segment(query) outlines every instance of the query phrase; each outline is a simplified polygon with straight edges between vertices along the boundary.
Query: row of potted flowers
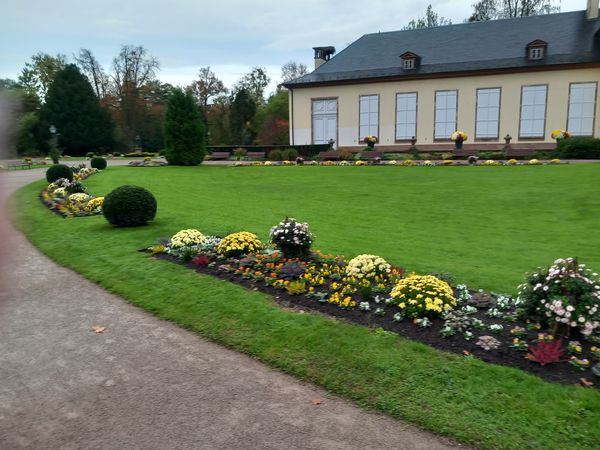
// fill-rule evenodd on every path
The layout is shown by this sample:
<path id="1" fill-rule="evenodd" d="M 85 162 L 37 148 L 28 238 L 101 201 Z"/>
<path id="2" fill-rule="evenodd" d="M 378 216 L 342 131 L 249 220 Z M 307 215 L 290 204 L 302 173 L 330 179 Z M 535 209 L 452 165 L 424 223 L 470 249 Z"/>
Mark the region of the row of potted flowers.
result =
<path id="1" fill-rule="evenodd" d="M 443 166 L 464 165 L 464 163 L 452 160 L 441 160 L 443 161 L 429 160 L 419 161 L 410 159 L 401 161 L 393 160 L 381 160 L 379 157 L 371 161 L 358 160 L 354 161 L 333 161 L 329 160 L 325 161 L 306 161 L 300 158 L 298 161 L 283 161 L 279 162 L 267 161 L 262 162 L 260 161 L 246 162 L 238 161 L 234 163 L 234 167 L 263 166 L 295 166 L 293 165 L 350 166 L 383 165 L 398 166 Z M 545 163 L 537 159 L 531 159 L 527 161 L 520 162 L 515 159 L 510 159 L 505 161 L 499 160 L 491 160 L 479 161 L 477 157 L 471 157 L 467 160 L 469 165 L 497 166 L 506 165 L 510 166 L 525 165 L 541 165 L 545 164 L 552 165 L 561 164 L 561 159 L 554 159 L 550 160 Z"/>
<path id="2" fill-rule="evenodd" d="M 264 244 L 252 232 L 237 232 L 224 237 L 206 236 L 197 229 L 181 230 L 169 239 L 147 249 L 153 254 L 182 261 L 191 267 L 287 298 L 296 303 L 365 324 L 380 323 L 383 327 L 417 338 L 426 336 L 442 348 L 468 348 L 471 353 L 487 354 L 494 353 L 501 363 L 522 366 L 524 359 L 543 365 L 562 362 L 584 372 L 600 360 L 600 290 L 598 276 L 573 259 L 557 260 L 550 268 L 542 269 L 527 277 L 517 297 L 470 291 L 465 285 L 452 283 L 440 276 L 405 273 L 404 269 L 393 266 L 378 255 L 362 254 L 351 259 L 309 250 L 314 239 L 306 224 L 287 218 L 270 230 L 270 243 Z M 600 377 L 600 364 L 595 369 Z"/>

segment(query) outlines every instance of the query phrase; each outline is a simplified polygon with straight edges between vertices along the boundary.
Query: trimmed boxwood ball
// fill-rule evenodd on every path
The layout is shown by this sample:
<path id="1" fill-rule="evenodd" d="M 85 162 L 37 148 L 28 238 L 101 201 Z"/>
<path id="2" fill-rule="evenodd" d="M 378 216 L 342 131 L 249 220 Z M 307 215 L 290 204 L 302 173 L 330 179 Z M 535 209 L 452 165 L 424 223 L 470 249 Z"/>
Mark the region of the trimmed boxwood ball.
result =
<path id="1" fill-rule="evenodd" d="M 157 203 L 155 197 L 147 190 L 141 187 L 130 185 L 125 185 L 117 188 L 105 196 L 102 210 L 105 217 L 111 224 L 121 227 L 131 227 L 143 225 L 154 218 L 157 210 Z"/>
<path id="2" fill-rule="evenodd" d="M 70 182 L 73 178 L 73 172 L 71 168 L 63 164 L 55 164 L 49 167 L 46 173 L 46 178 L 48 183 L 52 183 L 57 180 L 61 178 L 67 178 Z"/>
<path id="3" fill-rule="evenodd" d="M 104 170 L 107 166 L 107 160 L 101 157 L 94 157 L 93 159 L 92 157 L 90 164 L 92 168 L 95 168 L 99 170 Z"/>

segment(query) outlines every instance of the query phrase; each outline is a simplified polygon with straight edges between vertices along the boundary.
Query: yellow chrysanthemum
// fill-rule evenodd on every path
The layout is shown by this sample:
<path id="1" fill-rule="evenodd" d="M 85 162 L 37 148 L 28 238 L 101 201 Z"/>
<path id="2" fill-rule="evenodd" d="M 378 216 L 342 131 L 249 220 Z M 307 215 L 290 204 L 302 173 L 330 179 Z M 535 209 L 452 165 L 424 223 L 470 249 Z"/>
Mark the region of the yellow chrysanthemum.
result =
<path id="1" fill-rule="evenodd" d="M 390 295 L 397 302 L 397 306 L 407 314 L 413 317 L 422 317 L 433 314 L 437 315 L 456 306 L 456 300 L 450 287 L 447 283 L 431 275 L 419 275 L 411 274 L 410 276 L 399 281 L 393 289 Z"/>

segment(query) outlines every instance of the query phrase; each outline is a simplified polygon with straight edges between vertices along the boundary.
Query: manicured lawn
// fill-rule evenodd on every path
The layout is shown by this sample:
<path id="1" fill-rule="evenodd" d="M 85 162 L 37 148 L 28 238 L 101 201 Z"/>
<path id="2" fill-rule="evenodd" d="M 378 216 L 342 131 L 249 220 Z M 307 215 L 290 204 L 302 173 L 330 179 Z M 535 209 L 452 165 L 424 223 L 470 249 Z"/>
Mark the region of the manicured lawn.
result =
<path id="1" fill-rule="evenodd" d="M 225 233 L 242 229 L 254 232 L 266 240 L 269 228 L 288 215 L 309 223 L 317 238 L 315 245 L 325 251 L 352 256 L 361 253 L 377 254 L 396 264 L 418 272 L 450 272 L 460 281 L 475 287 L 514 293 L 525 272 L 550 263 L 559 257 L 577 256 L 591 267 L 600 268 L 600 196 L 600 164 L 587 165 L 516 167 L 263 167 L 235 168 L 213 167 L 148 170 L 123 169 L 90 179 L 87 183 L 96 194 L 106 193 L 116 185 L 130 183 L 148 187 L 159 199 L 158 234 L 169 236 L 182 228 L 196 227 L 209 233 Z"/>
<path id="2" fill-rule="evenodd" d="M 358 403 L 413 422 L 443 434 L 487 448 L 595 448 L 600 439 L 600 393 L 596 390 L 551 384 L 520 371 L 438 351 L 397 336 L 335 321 L 318 315 L 294 313 L 277 307 L 269 297 L 135 252 L 153 243 L 157 237 L 169 237 L 181 228 L 196 227 L 206 233 L 219 234 L 241 230 L 253 231 L 266 238 L 269 228 L 287 214 L 309 222 L 317 237 L 317 248 L 350 256 L 365 252 L 379 254 L 394 263 L 415 271 L 447 271 L 470 286 L 512 292 L 526 270 L 550 263 L 559 256 L 577 255 L 592 268 L 599 268 L 600 165 L 572 166 L 426 168 L 386 167 L 112 168 L 85 181 L 93 194 L 102 195 L 120 184 L 137 184 L 152 190 L 159 202 L 158 218 L 149 226 L 133 229 L 111 229 L 102 217 L 62 219 L 45 209 L 35 197 L 45 183 L 35 183 L 19 191 L 14 199 L 17 221 L 33 242 L 54 259 L 162 318 L 172 320 L 209 338 L 256 357 L 280 369 L 323 386 Z"/>

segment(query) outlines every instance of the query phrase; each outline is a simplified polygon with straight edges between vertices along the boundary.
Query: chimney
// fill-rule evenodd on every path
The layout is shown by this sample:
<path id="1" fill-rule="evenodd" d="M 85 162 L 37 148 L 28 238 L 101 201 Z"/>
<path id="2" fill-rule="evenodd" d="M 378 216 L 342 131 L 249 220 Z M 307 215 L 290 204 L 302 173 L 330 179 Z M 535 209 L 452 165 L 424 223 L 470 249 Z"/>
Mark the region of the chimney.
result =
<path id="1" fill-rule="evenodd" d="M 599 15 L 599 0 L 587 0 L 587 5 L 586 18 L 589 20 L 593 20 L 598 19 Z"/>
<path id="2" fill-rule="evenodd" d="M 335 47 L 329 46 L 325 47 L 313 47 L 314 52 L 315 70 L 330 59 L 333 54 L 335 54 Z M 599 0 L 595 0 L 596 2 Z"/>

